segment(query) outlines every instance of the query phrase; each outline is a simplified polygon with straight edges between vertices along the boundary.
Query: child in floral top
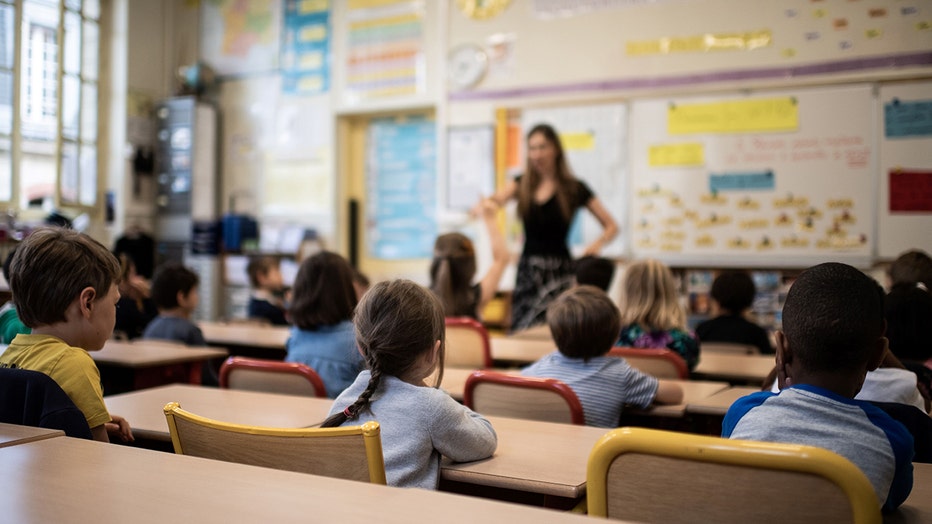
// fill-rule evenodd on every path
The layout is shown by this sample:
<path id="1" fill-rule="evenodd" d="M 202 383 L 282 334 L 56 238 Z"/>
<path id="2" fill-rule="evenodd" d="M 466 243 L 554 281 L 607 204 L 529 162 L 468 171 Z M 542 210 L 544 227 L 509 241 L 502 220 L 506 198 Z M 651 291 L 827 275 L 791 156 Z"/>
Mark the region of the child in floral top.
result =
<path id="1" fill-rule="evenodd" d="M 685 360 L 689 369 L 694 369 L 699 359 L 700 348 L 698 339 L 686 329 L 686 313 L 677 300 L 676 286 L 669 268 L 657 260 L 643 260 L 630 265 L 625 274 L 621 300 L 622 312 L 622 327 L 617 346 L 640 348 L 667 348 L 676 352 Z"/>

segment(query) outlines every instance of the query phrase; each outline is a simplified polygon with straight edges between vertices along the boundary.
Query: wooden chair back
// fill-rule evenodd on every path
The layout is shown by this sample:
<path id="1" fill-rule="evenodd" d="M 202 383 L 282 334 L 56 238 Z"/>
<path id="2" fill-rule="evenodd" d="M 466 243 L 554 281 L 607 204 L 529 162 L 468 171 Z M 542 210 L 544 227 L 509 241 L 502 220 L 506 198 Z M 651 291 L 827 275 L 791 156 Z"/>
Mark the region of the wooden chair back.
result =
<path id="1" fill-rule="evenodd" d="M 701 350 L 704 352 L 709 352 L 746 355 L 758 355 L 762 353 L 757 346 L 747 344 L 743 344 L 723 342 L 701 342 Z"/>
<path id="2" fill-rule="evenodd" d="M 467 378 L 464 393 L 464 404 L 480 414 L 581 425 L 585 423 L 583 408 L 576 394 L 565 384 L 559 380 L 528 377 L 499 373 L 491 371 L 476 371 Z"/>
<path id="3" fill-rule="evenodd" d="M 587 472 L 588 513 L 593 516 L 644 522 L 685 523 L 690 522 L 740 523 L 747 522 L 784 524 L 789 521 L 802 523 L 845 522 L 880 524 L 880 505 L 870 482 L 857 466 L 841 456 L 827 450 L 808 446 L 723 439 L 714 437 L 628 427 L 610 431 L 597 442 L 590 455 Z"/>
<path id="4" fill-rule="evenodd" d="M 183 410 L 177 402 L 171 402 L 164 407 L 175 452 L 179 454 L 317 475 L 382 484 L 386 481 L 379 426 L 377 422 L 368 422 L 360 426 L 288 429 L 248 426 L 212 420 Z"/>
<path id="5" fill-rule="evenodd" d="M 658 378 L 677 379 L 689 379 L 689 371 L 684 359 L 674 351 L 665 348 L 657 349 L 648 349 L 624 347 L 615 347 L 610 350 L 609 355 L 623 358 L 634 368 Z"/>
<path id="6" fill-rule="evenodd" d="M 445 366 L 471 369 L 488 368 L 492 366 L 491 351 L 488 332 L 480 322 L 468 317 L 446 317 Z"/>
<path id="7" fill-rule="evenodd" d="M 327 396 L 323 382 L 319 375 L 311 368 L 305 364 L 259 359 L 255 359 L 240 357 L 229 357 L 223 364 L 220 369 L 219 383 L 221 388 L 225 388 L 318 397 L 323 398 Z"/>

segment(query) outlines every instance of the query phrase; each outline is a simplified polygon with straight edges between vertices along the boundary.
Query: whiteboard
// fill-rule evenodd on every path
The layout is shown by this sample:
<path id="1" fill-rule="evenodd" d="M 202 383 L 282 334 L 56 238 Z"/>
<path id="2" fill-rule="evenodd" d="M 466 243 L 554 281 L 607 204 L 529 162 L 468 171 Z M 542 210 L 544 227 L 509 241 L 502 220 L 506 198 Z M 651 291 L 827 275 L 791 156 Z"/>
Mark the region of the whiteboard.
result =
<path id="1" fill-rule="evenodd" d="M 586 183 L 593 191 L 619 225 L 621 232 L 614 240 L 603 248 L 601 255 L 607 257 L 619 257 L 626 252 L 626 230 L 627 202 L 626 195 L 627 173 L 626 124 L 627 108 L 623 103 L 552 108 L 535 108 L 522 111 L 522 137 L 536 124 L 547 123 L 554 127 L 560 136 L 571 169 L 575 176 Z M 569 234 L 569 246 L 574 255 L 580 255 L 585 246 L 594 241 L 603 233 L 602 227 L 590 212 L 580 209 Z"/>
<path id="2" fill-rule="evenodd" d="M 849 86 L 632 101 L 630 151 L 632 156 L 630 214 L 632 254 L 641 257 L 655 257 L 673 265 L 697 265 L 767 267 L 803 266 L 833 260 L 864 266 L 870 264 L 875 244 L 875 101 L 870 85 Z"/>
<path id="3" fill-rule="evenodd" d="M 905 190 L 918 193 L 924 189 L 924 201 L 927 205 L 932 197 L 932 135 L 932 115 L 927 108 L 932 102 L 932 82 L 883 85 L 880 90 L 881 115 L 885 114 L 888 104 L 913 105 L 907 108 L 915 124 L 918 118 L 924 116 L 924 125 L 905 131 L 893 121 L 889 128 L 884 117 L 880 145 L 880 158 L 878 198 L 878 256 L 882 258 L 894 258 L 904 251 L 917 247 L 928 252 L 932 251 L 932 210 L 921 204 L 904 206 L 902 202 L 891 202 L 890 195 L 891 179 L 896 176 L 913 175 L 913 180 Z M 916 104 L 926 103 L 926 111 L 920 112 Z M 907 208 L 907 210 L 892 210 L 892 208 Z"/>

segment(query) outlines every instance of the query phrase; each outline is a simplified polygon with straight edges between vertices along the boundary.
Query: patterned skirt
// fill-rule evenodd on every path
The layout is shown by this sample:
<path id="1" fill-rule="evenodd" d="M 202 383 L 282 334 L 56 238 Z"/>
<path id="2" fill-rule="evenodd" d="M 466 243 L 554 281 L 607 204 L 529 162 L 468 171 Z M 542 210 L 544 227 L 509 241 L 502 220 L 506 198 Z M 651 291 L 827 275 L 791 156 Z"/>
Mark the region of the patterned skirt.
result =
<path id="1" fill-rule="evenodd" d="M 571 259 L 559 256 L 535 255 L 522 255 L 518 263 L 516 283 L 512 298 L 511 315 L 511 330 L 518 330 L 544 323 L 547 307 L 557 296 L 572 285 L 574 276 L 574 264 Z"/>

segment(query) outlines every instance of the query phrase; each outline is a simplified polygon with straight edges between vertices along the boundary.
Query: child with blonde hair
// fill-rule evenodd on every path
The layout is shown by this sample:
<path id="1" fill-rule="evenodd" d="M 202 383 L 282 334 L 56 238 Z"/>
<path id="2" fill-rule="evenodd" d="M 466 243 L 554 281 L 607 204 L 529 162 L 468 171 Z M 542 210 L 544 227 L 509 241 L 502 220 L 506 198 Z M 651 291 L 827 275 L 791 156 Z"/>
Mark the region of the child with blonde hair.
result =
<path id="1" fill-rule="evenodd" d="M 699 342 L 695 336 L 687 330 L 685 310 L 679 302 L 675 281 L 669 268 L 660 261 L 649 259 L 636 262 L 628 267 L 625 273 L 622 290 L 621 307 L 622 330 L 616 346 L 639 348 L 665 348 L 675 351 L 683 357 L 689 369 L 694 369 L 698 362 L 700 349 Z"/>
<path id="2" fill-rule="evenodd" d="M 442 306 L 432 292 L 410 281 L 396 280 L 377 283 L 364 296 L 357 306 L 354 317 L 356 341 L 368 369 L 360 373 L 353 384 L 339 395 L 322 427 L 362 424 L 370 420 L 380 423 L 384 459 L 388 485 L 436 489 L 439 482 L 441 454 L 455 461 L 469 461 L 487 458 L 493 454 L 497 445 L 497 436 L 488 420 L 452 399 L 448 394 L 438 389 L 443 373 L 445 326 Z M 436 384 L 429 386 L 424 382 L 437 372 Z"/>

